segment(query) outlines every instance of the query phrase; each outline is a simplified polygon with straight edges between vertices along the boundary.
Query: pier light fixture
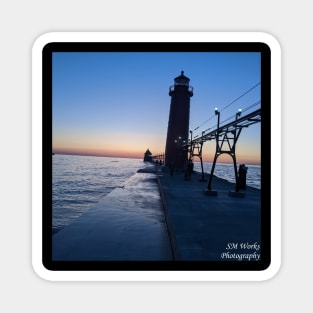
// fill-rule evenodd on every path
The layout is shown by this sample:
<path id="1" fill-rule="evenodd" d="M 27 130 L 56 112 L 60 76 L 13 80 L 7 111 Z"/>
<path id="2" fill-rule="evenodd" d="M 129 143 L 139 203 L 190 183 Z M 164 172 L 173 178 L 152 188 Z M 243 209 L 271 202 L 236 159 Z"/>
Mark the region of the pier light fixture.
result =
<path id="1" fill-rule="evenodd" d="M 218 108 L 215 108 L 215 116 L 216 114 L 218 118 L 217 127 L 217 137 L 219 135 L 219 131 L 220 119 L 220 112 Z"/>
<path id="2" fill-rule="evenodd" d="M 238 109 L 238 112 L 236 114 L 236 118 L 240 116 L 242 112 L 242 109 Z"/>

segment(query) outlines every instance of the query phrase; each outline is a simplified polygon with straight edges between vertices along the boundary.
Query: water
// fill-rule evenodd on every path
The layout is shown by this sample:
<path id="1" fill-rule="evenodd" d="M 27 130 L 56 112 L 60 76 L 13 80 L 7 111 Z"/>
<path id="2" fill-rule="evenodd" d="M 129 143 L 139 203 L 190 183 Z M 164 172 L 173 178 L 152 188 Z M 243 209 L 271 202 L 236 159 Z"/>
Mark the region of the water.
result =
<path id="1" fill-rule="evenodd" d="M 65 226 L 69 224 L 83 214 L 102 198 L 116 188 L 121 188 L 129 178 L 135 174 L 137 170 L 144 167 L 145 165 L 142 159 L 118 158 L 79 156 L 61 155 L 53 155 L 53 174 L 52 197 L 53 212 L 52 213 L 53 233 L 57 232 Z M 228 180 L 234 183 L 234 169 L 232 164 L 220 164 L 216 163 L 214 175 Z M 247 185 L 260 189 L 260 183 L 261 175 L 259 166 L 254 166 L 248 165 L 247 181 Z M 204 171 L 206 174 L 211 172 L 211 163 L 204 163 Z M 195 162 L 195 170 L 201 172 L 201 168 L 200 163 Z"/>
<path id="2" fill-rule="evenodd" d="M 143 161 L 139 159 L 116 158 L 98 157 L 59 155 L 53 155 L 53 173 L 52 196 L 52 204 L 53 208 L 52 217 L 52 223 L 53 233 L 57 232 L 65 226 L 69 224 L 89 209 L 93 204 L 97 202 L 103 197 L 116 188 L 122 187 L 126 180 L 136 173 L 138 169 L 143 167 Z"/>
<path id="3" fill-rule="evenodd" d="M 216 163 L 214 171 L 214 175 L 221 178 L 225 179 L 230 182 L 235 183 L 235 179 L 234 166 L 233 164 L 228 164 Z M 246 179 L 247 186 L 253 187 L 259 189 L 261 188 L 261 168 L 260 166 L 252 165 L 245 165 L 248 167 L 247 176 L 247 181 Z M 205 175 L 211 173 L 212 163 L 204 162 L 203 164 L 203 168 Z M 194 165 L 194 170 L 200 172 L 201 172 L 201 166 L 200 162 L 195 162 Z"/>

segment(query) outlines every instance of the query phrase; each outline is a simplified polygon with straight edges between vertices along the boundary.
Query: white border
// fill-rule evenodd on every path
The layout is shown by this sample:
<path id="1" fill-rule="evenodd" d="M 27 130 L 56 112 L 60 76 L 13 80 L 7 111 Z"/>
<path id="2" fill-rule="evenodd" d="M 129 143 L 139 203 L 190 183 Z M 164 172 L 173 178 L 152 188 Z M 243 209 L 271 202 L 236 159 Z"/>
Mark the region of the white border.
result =
<path id="1" fill-rule="evenodd" d="M 281 50 L 278 41 L 272 36 L 266 33 L 258 32 L 104 32 L 53 32 L 41 35 L 34 43 L 32 51 L 32 262 L 35 272 L 43 279 L 54 281 L 262 281 L 272 278 L 279 270 L 281 263 Z M 42 50 L 45 45 L 51 42 L 107 42 L 113 42 L 228 42 L 261 42 L 267 44 L 271 50 L 271 164 L 272 168 L 271 187 L 271 265 L 263 271 L 150 271 L 49 271 L 42 264 L 42 140 Z"/>

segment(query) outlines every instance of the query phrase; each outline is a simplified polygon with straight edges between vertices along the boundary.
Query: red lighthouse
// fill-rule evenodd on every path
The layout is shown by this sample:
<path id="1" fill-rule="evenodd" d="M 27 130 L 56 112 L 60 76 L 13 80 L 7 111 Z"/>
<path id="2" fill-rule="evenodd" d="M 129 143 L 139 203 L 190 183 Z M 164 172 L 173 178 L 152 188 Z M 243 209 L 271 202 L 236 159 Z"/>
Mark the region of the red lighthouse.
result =
<path id="1" fill-rule="evenodd" d="M 177 169 L 183 168 L 185 161 L 187 158 L 187 151 L 180 148 L 182 143 L 188 141 L 189 129 L 190 103 L 190 99 L 193 95 L 193 87 L 189 86 L 190 79 L 184 75 L 183 70 L 180 75 L 174 79 L 174 85 L 170 87 L 169 92 L 170 97 L 171 95 L 171 100 L 169 117 L 167 135 L 165 151 L 165 166 L 169 166 L 174 163 Z"/>

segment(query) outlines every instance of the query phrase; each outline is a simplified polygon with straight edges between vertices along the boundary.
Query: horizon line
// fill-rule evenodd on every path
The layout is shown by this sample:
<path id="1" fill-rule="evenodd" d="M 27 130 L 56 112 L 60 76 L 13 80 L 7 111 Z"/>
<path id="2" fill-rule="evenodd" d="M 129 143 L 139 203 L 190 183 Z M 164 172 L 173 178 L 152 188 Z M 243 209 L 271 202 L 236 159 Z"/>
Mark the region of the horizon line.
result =
<path id="1" fill-rule="evenodd" d="M 68 153 L 60 152 L 62 153 L 55 152 L 51 152 L 55 155 L 61 155 L 78 156 L 97 157 L 116 158 L 121 158 L 136 159 L 140 160 L 141 158 L 143 161 L 143 158 L 137 157 L 124 156 L 116 155 L 104 155 L 94 154 L 74 153 L 66 152 Z M 235 163 L 231 162 L 224 162 L 226 161 L 218 162 L 219 161 L 215 162 L 218 164 L 223 164 L 232 165 Z M 261 164 L 259 163 L 245 163 L 246 165 L 257 166 L 261 166 Z M 203 163 L 213 163 L 213 161 L 203 161 Z M 193 160 L 193 162 L 200 163 L 200 160 L 196 160 Z M 239 162 L 241 163 L 237 163 L 237 165 L 238 165 L 243 162 Z"/>

